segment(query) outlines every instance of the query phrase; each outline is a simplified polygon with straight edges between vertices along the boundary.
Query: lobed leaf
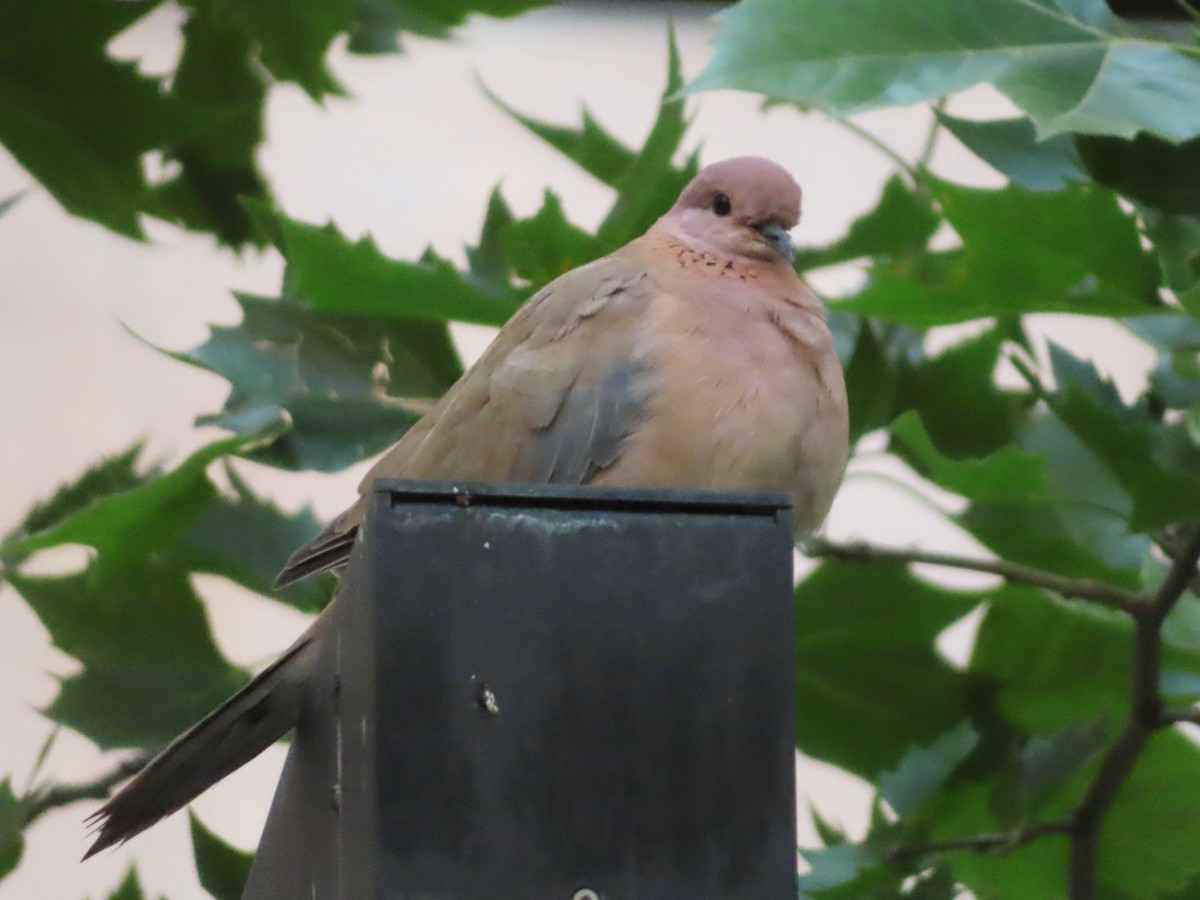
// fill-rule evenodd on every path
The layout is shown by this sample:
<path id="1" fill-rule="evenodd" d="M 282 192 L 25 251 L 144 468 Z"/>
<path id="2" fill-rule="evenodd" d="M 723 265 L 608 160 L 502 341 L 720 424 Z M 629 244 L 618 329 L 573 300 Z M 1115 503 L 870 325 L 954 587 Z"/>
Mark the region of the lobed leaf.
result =
<path id="1" fill-rule="evenodd" d="M 910 577 L 901 567 L 879 565 L 868 568 L 825 562 L 796 589 L 797 650 L 797 747 L 803 752 L 872 779 L 882 771 L 896 766 L 912 744 L 927 744 L 955 725 L 965 713 L 967 679 L 942 662 L 932 645 L 938 633 L 978 604 L 980 596 L 943 590 Z"/>
<path id="2" fill-rule="evenodd" d="M 18 867 L 24 852 L 25 843 L 22 831 L 23 821 L 23 810 L 21 801 L 13 793 L 10 776 L 0 780 L 0 882 Z"/>
<path id="3" fill-rule="evenodd" d="M 142 231 L 138 216 L 145 203 L 147 188 L 142 169 L 142 156 L 169 136 L 178 124 L 178 111 L 155 79 L 140 75 L 135 64 L 109 59 L 105 48 L 113 38 L 159 4 L 160 0 L 97 4 L 86 0 L 63 0 L 57 4 L 9 3 L 0 5 L 0 34 L 20 36 L 20 40 L 6 40 L 0 55 L 0 142 L 69 212 L 97 222 L 122 235 L 141 240 Z"/>
<path id="4" fill-rule="evenodd" d="M 939 181 L 931 183 L 934 196 L 964 244 L 961 250 L 931 253 L 908 264 L 875 263 L 867 285 L 858 295 L 836 303 L 835 308 L 921 328 L 987 317 L 1043 312 L 1067 312 L 1103 316 L 1134 316 L 1153 312 L 1162 307 L 1157 297 L 1157 272 L 1154 258 L 1142 248 L 1135 220 L 1122 210 L 1113 194 L 1097 187 L 1074 185 L 1055 193 L 1032 192 L 1013 185 L 997 191 L 963 187 Z"/>
<path id="5" fill-rule="evenodd" d="M 1144 130 L 1176 143 L 1200 134 L 1200 63 L 1193 47 L 1129 28 L 1113 17 L 1101 0 L 914 0 L 902 4 L 883 0 L 848 0 L 833 4 L 812 0 L 744 0 L 719 15 L 722 26 L 714 57 L 689 90 L 732 88 L 756 92 L 768 97 L 821 106 L 836 115 L 942 97 L 983 82 L 993 84 L 1031 117 L 1041 138 L 1073 132 L 1131 137 Z"/>
<path id="6" fill-rule="evenodd" d="M 109 895 L 108 900 L 144 900 L 145 896 L 140 883 L 135 866 L 131 865 L 119 887 Z"/>
<path id="7" fill-rule="evenodd" d="M 909 188 L 898 174 L 886 182 L 879 200 L 872 210 L 852 222 L 846 235 L 825 247 L 799 249 L 796 262 L 798 270 L 805 271 L 867 257 L 902 257 L 923 250 L 941 222 L 941 218 L 933 208 L 928 196 Z"/>
<path id="8" fill-rule="evenodd" d="M 241 900 L 254 858 L 254 854 L 241 851 L 230 845 L 206 827 L 189 808 L 188 816 L 194 859 L 201 886 L 216 900 Z"/>
<path id="9" fill-rule="evenodd" d="M 658 113 L 645 143 L 614 185 L 617 190 L 616 200 L 596 232 L 597 247 L 604 253 L 610 252 L 642 234 L 673 205 L 684 187 L 698 171 L 698 153 L 693 153 L 682 168 L 675 167 L 672 162 L 679 150 L 688 125 L 684 107 L 682 69 L 674 29 L 669 32 L 667 83 L 661 95 Z"/>
<path id="10" fill-rule="evenodd" d="M 368 54 L 397 52 L 400 48 L 397 33 L 402 31 L 429 38 L 448 38 L 452 29 L 463 24 L 471 14 L 480 13 L 499 18 L 511 17 L 530 9 L 545 5 L 545 0 L 355 0 L 353 20 L 348 48 L 351 52 Z"/>
<path id="11" fill-rule="evenodd" d="M 1070 135 L 1062 134 L 1039 141 L 1033 121 L 1025 117 L 984 121 L 965 120 L 938 111 L 937 120 L 973 153 L 1017 185 L 1032 191 L 1054 191 L 1063 189 L 1070 184 L 1087 180 L 1075 144 Z"/>
<path id="12" fill-rule="evenodd" d="M 376 319 L 417 319 L 439 322 L 454 320 L 494 326 L 503 324 L 519 304 L 520 295 L 506 286 L 502 288 L 458 272 L 450 262 L 432 253 L 415 262 L 396 261 L 383 255 L 370 237 L 351 244 L 332 227 L 323 228 L 278 217 L 295 290 L 307 298 L 316 312 L 364 316 Z"/>
<path id="13" fill-rule="evenodd" d="M 877 780 L 879 794 L 902 819 L 915 815 L 923 801 L 943 784 L 977 746 L 980 737 L 968 723 L 963 721 L 928 745 L 911 747 L 895 769 L 881 773 Z"/>
<path id="14" fill-rule="evenodd" d="M 200 418 L 201 424 L 216 424 L 247 436 L 257 436 L 267 427 L 282 431 L 277 438 L 246 451 L 249 458 L 285 468 L 336 470 L 382 450 L 394 442 L 417 417 L 405 398 L 438 397 L 462 371 L 444 323 L 395 318 L 380 322 L 356 315 L 322 314 L 297 301 L 286 299 L 272 300 L 238 294 L 244 320 L 237 327 L 212 327 L 209 341 L 189 351 L 169 354 L 229 379 L 232 389 L 222 412 Z"/>

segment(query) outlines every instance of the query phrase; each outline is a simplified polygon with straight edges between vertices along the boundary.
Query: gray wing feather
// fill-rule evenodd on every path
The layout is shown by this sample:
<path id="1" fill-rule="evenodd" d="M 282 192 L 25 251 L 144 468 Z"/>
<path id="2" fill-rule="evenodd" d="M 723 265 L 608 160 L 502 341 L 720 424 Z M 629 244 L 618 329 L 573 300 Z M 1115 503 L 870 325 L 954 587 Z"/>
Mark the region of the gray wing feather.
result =
<path id="1" fill-rule="evenodd" d="M 512 477 L 521 482 L 560 484 L 586 484 L 601 470 L 613 464 L 619 456 L 623 441 L 635 428 L 645 405 L 643 378 L 647 370 L 643 365 L 626 361 L 615 366 L 597 386 L 585 388 L 575 384 L 566 392 L 554 417 L 547 426 L 533 431 L 516 455 Z"/>

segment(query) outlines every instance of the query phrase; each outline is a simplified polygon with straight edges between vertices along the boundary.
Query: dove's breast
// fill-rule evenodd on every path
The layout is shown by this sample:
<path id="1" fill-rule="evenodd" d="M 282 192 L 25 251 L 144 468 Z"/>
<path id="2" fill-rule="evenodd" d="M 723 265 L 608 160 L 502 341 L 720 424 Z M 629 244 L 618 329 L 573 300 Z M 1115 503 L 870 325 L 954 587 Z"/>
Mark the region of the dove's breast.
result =
<path id="1" fill-rule="evenodd" d="M 794 495 L 796 530 L 807 531 L 819 524 L 831 504 L 847 458 L 847 417 L 844 381 L 826 324 L 816 305 L 800 305 L 768 290 L 685 291 L 673 284 L 674 291 L 661 291 L 650 304 L 636 355 L 647 373 L 647 398 L 643 423 L 628 437 L 618 462 L 596 482 L 719 490 L 785 491 Z"/>

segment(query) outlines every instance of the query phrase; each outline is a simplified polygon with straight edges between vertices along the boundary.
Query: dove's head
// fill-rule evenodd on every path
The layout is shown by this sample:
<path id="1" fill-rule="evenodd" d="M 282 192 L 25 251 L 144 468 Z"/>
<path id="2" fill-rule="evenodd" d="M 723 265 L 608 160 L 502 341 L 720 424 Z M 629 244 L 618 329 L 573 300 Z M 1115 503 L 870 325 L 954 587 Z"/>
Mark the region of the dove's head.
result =
<path id="1" fill-rule="evenodd" d="M 704 167 L 685 188 L 672 209 L 663 217 L 662 224 L 694 248 L 790 265 L 795 255 L 788 232 L 797 225 L 800 214 L 801 190 L 788 171 L 771 161 L 756 157 L 738 157 Z"/>

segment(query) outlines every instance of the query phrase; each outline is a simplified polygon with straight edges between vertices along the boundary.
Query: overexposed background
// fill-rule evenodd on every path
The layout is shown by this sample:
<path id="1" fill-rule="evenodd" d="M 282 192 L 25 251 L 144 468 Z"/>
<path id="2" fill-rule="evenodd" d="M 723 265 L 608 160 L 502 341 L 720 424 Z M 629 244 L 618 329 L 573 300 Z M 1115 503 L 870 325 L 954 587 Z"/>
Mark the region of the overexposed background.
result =
<path id="1" fill-rule="evenodd" d="M 581 102 L 628 144 L 640 146 L 654 115 L 665 76 L 668 13 L 674 20 L 687 77 L 697 75 L 711 54 L 712 8 L 646 4 L 560 6 L 504 22 L 476 18 L 449 43 L 408 39 L 402 57 L 354 57 L 335 49 L 331 67 L 352 96 L 315 105 L 294 85 L 272 90 L 261 162 L 283 208 L 294 217 L 319 223 L 331 218 L 352 238 L 371 232 L 387 254 L 412 258 L 429 242 L 455 259 L 478 234 L 488 193 L 498 181 L 519 213 L 536 210 L 545 186 L 559 191 L 571 220 L 589 227 L 599 222 L 610 192 L 493 108 L 480 92 L 479 79 L 516 108 L 545 119 L 575 123 Z M 10 529 L 28 507 L 101 456 L 147 437 L 147 457 L 177 460 L 215 435 L 192 427 L 194 415 L 221 407 L 227 382 L 158 355 L 129 336 L 123 325 L 158 345 L 184 349 L 205 339 L 207 323 L 232 323 L 238 315 L 230 290 L 277 294 L 282 263 L 275 253 L 236 255 L 217 249 L 211 240 L 151 221 L 148 245 L 137 244 L 67 215 L 37 187 L 0 219 L 0 365 L 5 433 L 0 446 L 0 532 Z M 743 153 L 769 156 L 793 171 L 805 190 L 805 215 L 795 237 L 801 245 L 828 242 L 875 201 L 891 166 L 877 151 L 835 124 L 782 107 L 763 113 L 756 96 L 720 92 L 695 98 L 689 148 L 702 144 L 705 163 Z M 49 814 L 30 830 L 23 864 L 0 888 L 2 899 L 104 897 L 135 858 L 148 895 L 182 900 L 207 897 L 195 880 L 185 815 L 176 815 L 124 848 L 76 865 L 87 844 L 82 820 L 96 805 L 81 804 Z M 52 725 L 36 712 L 56 695 L 56 678 L 77 664 L 51 647 L 41 624 L 11 590 L 0 586 L 0 768 L 21 788 Z M 853 477 L 841 493 L 826 528 L 832 536 L 902 544 L 918 541 L 961 553 L 979 550 L 925 507 L 874 479 Z M 236 663 L 260 667 L 302 631 L 305 617 L 213 578 L 198 578 L 220 646 Z M 278 746 L 201 797 L 194 808 L 207 825 L 238 846 L 252 847 L 258 839 L 284 754 Z M 1106 324 L 1043 316 L 1046 329 L 1073 351 L 1098 357 L 1127 392 L 1143 378 L 1150 352 Z M 801 840 L 813 840 L 804 810 L 810 801 L 855 832 L 865 826 L 869 795 L 863 786 L 815 762 L 801 760 Z M 351 499 L 363 467 L 338 475 L 286 474 L 246 464 L 258 486 L 293 510 L 312 500 L 323 517 L 334 515 Z M 113 51 L 156 74 L 170 70 L 179 51 L 179 14 L 167 7 L 117 40 Z M 920 152 L 930 117 L 924 108 L 865 114 L 859 121 L 909 158 Z M 62 780 L 87 780 L 111 765 L 87 740 L 63 732 L 49 757 L 45 771 Z M 998 185 L 1000 178 L 947 137 L 939 141 L 934 167 L 960 181 Z M 994 91 L 979 89 L 954 99 L 957 115 L 987 119 L 1008 109 Z M 0 149 L 0 198 L 34 182 Z M 467 363 L 474 359 L 492 334 L 487 328 L 455 327 Z M 827 290 L 845 289 L 854 273 L 832 272 L 817 284 Z M 969 628 L 945 641 L 947 655 L 962 659 Z M 79 563 L 61 554 L 36 563 L 46 569 Z M 986 584 L 986 577 L 962 577 L 957 584 Z"/>

